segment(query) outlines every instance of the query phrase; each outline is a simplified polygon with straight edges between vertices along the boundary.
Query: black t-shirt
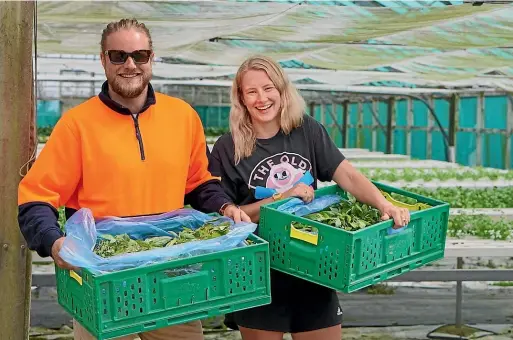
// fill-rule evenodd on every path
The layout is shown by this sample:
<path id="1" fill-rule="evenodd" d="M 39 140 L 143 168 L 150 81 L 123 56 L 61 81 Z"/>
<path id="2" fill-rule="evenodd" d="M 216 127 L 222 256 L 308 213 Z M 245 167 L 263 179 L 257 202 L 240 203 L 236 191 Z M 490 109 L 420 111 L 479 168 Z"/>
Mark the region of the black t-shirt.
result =
<path id="1" fill-rule="evenodd" d="M 315 189 L 317 180 L 324 181 L 331 181 L 335 170 L 345 158 L 330 138 L 324 127 L 312 117 L 305 115 L 302 125 L 287 135 L 280 130 L 275 136 L 268 139 L 257 139 L 255 150 L 250 157 L 242 159 L 238 165 L 234 165 L 234 145 L 231 133 L 227 133 L 219 138 L 213 148 L 209 160 L 209 169 L 213 176 L 221 177 L 222 186 L 235 204 L 242 205 L 250 204 L 263 198 L 272 196 L 273 193 L 285 192 L 300 181 L 304 181 L 311 175 L 313 181 L 312 185 Z"/>

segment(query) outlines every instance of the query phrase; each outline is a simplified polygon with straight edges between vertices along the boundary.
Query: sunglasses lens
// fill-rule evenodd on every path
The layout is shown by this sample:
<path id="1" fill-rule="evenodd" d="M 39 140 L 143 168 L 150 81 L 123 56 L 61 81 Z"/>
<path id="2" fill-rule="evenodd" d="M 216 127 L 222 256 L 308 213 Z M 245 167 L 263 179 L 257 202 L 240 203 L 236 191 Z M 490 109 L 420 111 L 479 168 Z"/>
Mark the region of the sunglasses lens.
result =
<path id="1" fill-rule="evenodd" d="M 110 61 L 115 64 L 122 64 L 126 62 L 128 55 L 124 51 L 110 50 L 108 53 Z"/>
<path id="2" fill-rule="evenodd" d="M 135 63 L 147 63 L 149 60 L 151 53 L 151 51 L 145 50 L 140 50 L 132 53 L 132 57 L 133 57 Z"/>

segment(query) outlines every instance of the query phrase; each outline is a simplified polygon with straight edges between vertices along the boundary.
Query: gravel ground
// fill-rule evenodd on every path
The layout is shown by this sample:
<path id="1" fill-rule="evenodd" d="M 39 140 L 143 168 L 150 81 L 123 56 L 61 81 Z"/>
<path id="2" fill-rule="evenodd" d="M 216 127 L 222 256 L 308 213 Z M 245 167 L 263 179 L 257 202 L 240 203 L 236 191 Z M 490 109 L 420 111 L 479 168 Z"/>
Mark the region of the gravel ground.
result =
<path id="1" fill-rule="evenodd" d="M 438 327 L 436 326 L 414 326 L 412 327 L 375 327 L 347 328 L 343 329 L 342 340 L 420 340 L 429 339 L 427 335 Z M 475 325 L 476 328 L 483 329 L 489 332 L 481 332 L 476 334 L 482 340 L 509 340 L 513 338 L 513 325 Z M 32 328 L 30 334 L 29 340 L 72 340 L 72 329 L 66 326 L 58 330 L 52 330 L 40 328 Z M 205 340 L 242 340 L 239 331 L 211 331 L 205 330 Z M 291 340 L 290 334 L 286 334 L 283 339 Z"/>

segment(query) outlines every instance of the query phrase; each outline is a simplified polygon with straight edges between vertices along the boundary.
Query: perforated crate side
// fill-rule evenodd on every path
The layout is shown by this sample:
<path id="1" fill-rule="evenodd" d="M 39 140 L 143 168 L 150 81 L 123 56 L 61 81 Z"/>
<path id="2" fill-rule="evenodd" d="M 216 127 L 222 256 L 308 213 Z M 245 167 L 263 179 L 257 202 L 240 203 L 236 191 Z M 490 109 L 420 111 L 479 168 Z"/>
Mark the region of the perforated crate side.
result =
<path id="1" fill-rule="evenodd" d="M 396 234 L 388 234 L 392 230 L 393 220 L 385 221 L 355 232 L 350 232 L 276 210 L 278 206 L 284 202 L 277 202 L 263 206 L 261 212 L 260 235 L 270 243 L 271 268 L 341 291 L 348 293 L 396 276 L 424 265 L 430 262 L 443 258 L 448 221 L 449 205 L 445 203 L 384 185 L 375 183 L 382 191 L 399 193 L 405 196 L 414 198 L 423 203 L 433 205 L 428 209 L 411 213 L 411 221 L 407 228 Z M 318 228 L 318 242 L 316 246 L 300 240 L 292 239 L 290 235 L 290 225 L 293 220 Z M 345 198 L 347 194 L 336 185 L 317 190 L 315 195 L 337 194 Z"/>
<path id="2" fill-rule="evenodd" d="M 270 303 L 269 252 L 267 242 L 251 234 L 250 239 L 257 243 L 249 246 L 177 260 L 126 270 L 94 276 L 93 301 L 96 305 L 100 319 L 96 333 L 92 331 L 93 325 L 89 319 L 81 319 L 81 324 L 100 340 L 141 332 L 200 319 L 225 313 Z M 66 296 L 74 295 L 63 289 L 59 293 L 59 301 L 65 303 Z M 69 309 L 71 315 L 76 316 L 77 310 Z M 82 275 L 91 275 L 89 271 L 83 270 Z M 75 295 L 80 295 L 84 291 L 74 291 Z"/>

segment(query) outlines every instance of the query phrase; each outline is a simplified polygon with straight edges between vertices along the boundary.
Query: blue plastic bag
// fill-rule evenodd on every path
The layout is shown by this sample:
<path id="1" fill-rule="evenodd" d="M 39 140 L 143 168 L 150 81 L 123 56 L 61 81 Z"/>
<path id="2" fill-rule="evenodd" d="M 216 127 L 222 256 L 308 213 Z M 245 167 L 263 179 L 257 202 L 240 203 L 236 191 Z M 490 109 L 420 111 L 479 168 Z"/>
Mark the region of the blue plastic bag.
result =
<path id="1" fill-rule="evenodd" d="M 293 198 L 278 207 L 277 210 L 285 212 L 299 216 L 303 216 L 324 210 L 326 208 L 341 201 L 342 197 L 335 195 L 325 195 L 314 199 L 312 202 L 308 203 L 303 202 L 300 198 Z"/>
<path id="2" fill-rule="evenodd" d="M 76 267 L 85 268 L 98 273 L 115 271 L 168 261 L 172 259 L 231 249 L 237 247 L 252 233 L 256 230 L 257 224 L 244 222 L 235 224 L 233 220 L 225 217 L 216 218 L 192 209 L 182 209 L 158 215 L 125 218 L 111 217 L 95 220 L 90 209 L 82 208 L 75 213 L 65 224 L 66 237 L 59 254 L 64 261 Z M 207 222 L 211 222 L 215 218 L 215 224 L 228 221 L 231 225 L 228 234 L 212 239 L 195 241 L 133 253 L 122 254 L 104 258 L 94 253 L 94 249 L 99 237 L 105 234 L 115 235 L 122 234 L 127 234 L 133 239 L 143 239 L 156 236 L 169 236 L 174 237 L 185 227 L 192 229 L 197 229 Z"/>

